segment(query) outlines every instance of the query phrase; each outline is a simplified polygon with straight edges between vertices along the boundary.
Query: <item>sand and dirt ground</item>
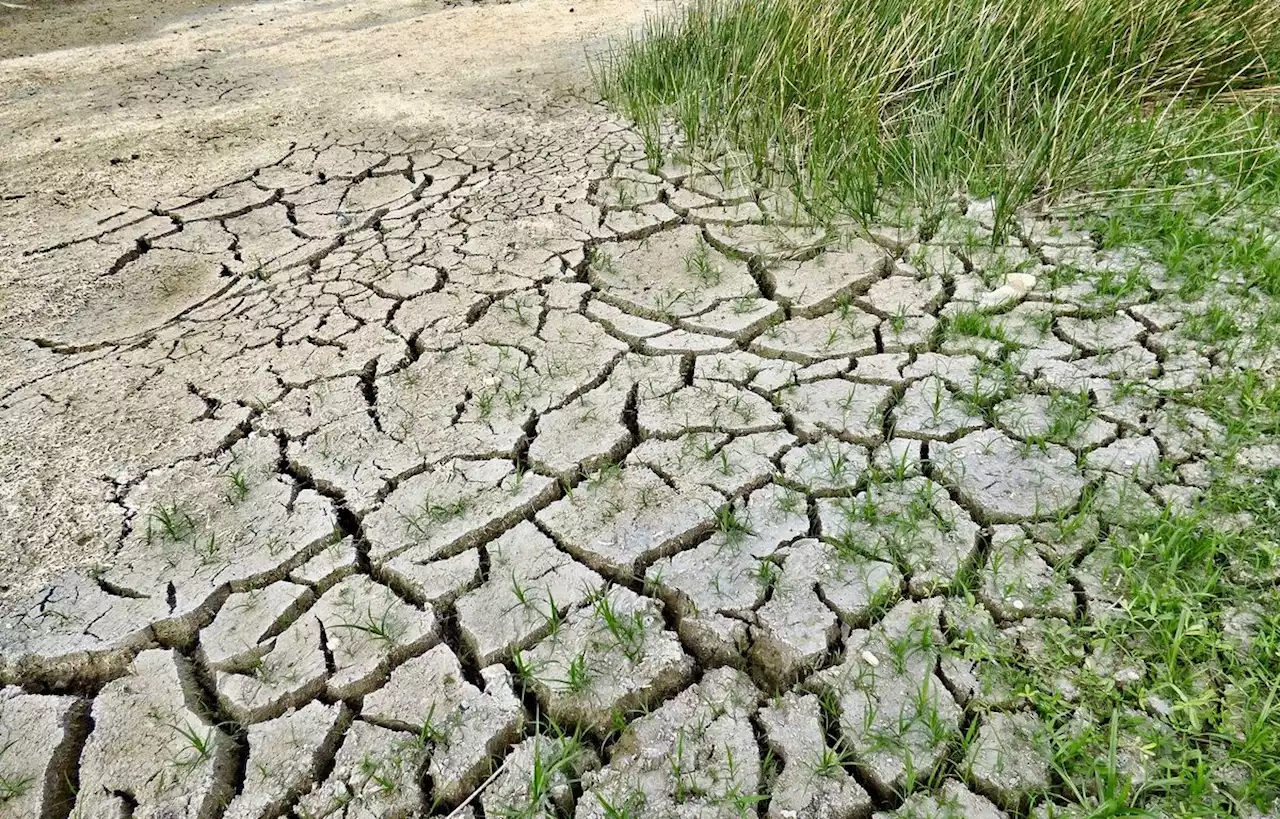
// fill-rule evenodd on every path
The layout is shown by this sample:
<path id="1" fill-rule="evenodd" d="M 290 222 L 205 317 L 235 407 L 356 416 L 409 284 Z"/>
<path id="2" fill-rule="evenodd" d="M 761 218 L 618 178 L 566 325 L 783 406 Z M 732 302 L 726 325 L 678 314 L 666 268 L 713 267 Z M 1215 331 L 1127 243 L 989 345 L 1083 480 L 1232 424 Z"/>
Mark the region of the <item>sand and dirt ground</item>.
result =
<path id="1" fill-rule="evenodd" d="M 835 230 L 802 224 L 789 198 L 695 166 L 648 164 L 641 138 L 593 101 L 585 54 L 628 31 L 651 6 L 616 0 L 526 0 L 502 5 L 284 0 L 257 3 L 39 2 L 0 15 L 0 665 L 0 816 L 376 817 L 446 814 L 473 816 L 711 816 L 1019 815 L 1050 783 L 1041 725 L 1018 710 L 959 634 L 1024 646 L 1114 605 L 1107 564 L 1084 547 L 1123 510 L 1193 501 L 1222 430 L 1211 418 L 1157 397 L 1228 363 L 1188 341 L 1163 297 L 1174 285 L 1056 222 L 1028 222 L 1008 245 L 983 248 L 991 210 L 978 201 L 923 243 L 910 229 Z M 929 772 L 943 784 L 902 804 L 901 794 Z"/>

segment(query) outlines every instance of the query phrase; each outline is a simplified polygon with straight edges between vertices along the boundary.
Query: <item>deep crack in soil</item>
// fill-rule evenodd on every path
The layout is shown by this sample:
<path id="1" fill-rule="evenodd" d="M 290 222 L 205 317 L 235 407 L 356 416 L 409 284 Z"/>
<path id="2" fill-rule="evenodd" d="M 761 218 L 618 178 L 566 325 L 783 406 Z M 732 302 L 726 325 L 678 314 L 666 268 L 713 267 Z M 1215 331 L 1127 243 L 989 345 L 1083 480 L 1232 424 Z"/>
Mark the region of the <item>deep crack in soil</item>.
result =
<path id="1" fill-rule="evenodd" d="M 1101 592 L 1057 523 L 1074 515 L 1113 525 L 1097 498 L 1151 506 L 1197 486 L 1155 466 L 1172 452 L 1188 465 L 1208 459 L 1222 431 L 1205 417 L 1174 425 L 1159 392 L 1204 375 L 1212 362 L 1179 342 L 1180 316 L 1159 279 L 1122 299 L 1052 282 L 1055 263 L 1087 270 L 1112 262 L 1085 237 L 1009 246 L 978 258 L 942 233 L 904 243 L 811 228 L 777 196 L 708 166 L 650 165 L 642 139 L 602 107 L 563 92 L 572 42 L 622 28 L 640 9 L 579 3 L 573 23 L 535 24 L 565 8 L 545 2 L 439 11 L 388 1 L 352 8 L 283 2 L 204 11 L 143 40 L 0 62 L 17 151 L 0 174 L 5 331 L 0 386 L 6 585 L 0 613 L 0 813 L 23 816 L 135 814 L 201 817 L 404 816 L 451 810 L 503 766 L 477 803 L 487 817 L 539 806 L 550 816 L 860 816 L 895 809 L 923 782 L 976 816 L 1021 815 L 1052 786 L 1033 719 L 1016 716 L 963 648 L 983 623 L 1022 635 L 1090 616 Z M 408 90 L 508 55 L 512 64 L 446 82 L 416 102 Z M 261 56 L 312 72 L 276 89 Z M 1010 295 L 1003 276 L 1012 268 L 1036 281 Z M 55 82 L 71 84 L 43 105 L 29 101 Z M 1140 376 L 1150 391 L 1116 389 Z"/>

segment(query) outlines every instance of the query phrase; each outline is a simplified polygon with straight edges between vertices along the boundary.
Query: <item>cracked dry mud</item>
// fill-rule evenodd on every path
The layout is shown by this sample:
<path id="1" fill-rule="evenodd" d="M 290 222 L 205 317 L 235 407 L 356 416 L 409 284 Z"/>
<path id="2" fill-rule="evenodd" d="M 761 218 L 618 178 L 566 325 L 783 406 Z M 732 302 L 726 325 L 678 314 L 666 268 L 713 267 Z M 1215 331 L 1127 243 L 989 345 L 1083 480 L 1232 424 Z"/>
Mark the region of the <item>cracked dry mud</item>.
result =
<path id="1" fill-rule="evenodd" d="M 1052 785 L 1043 731 L 973 645 L 1033 642 L 1069 622 L 1109 616 L 1108 564 L 1090 537 L 1126 509 L 1194 495 L 1222 429 L 1166 391 L 1247 358 L 1169 352 L 1188 313 L 1154 266 L 1126 299 L 1053 281 L 1066 264 L 1087 273 L 1111 262 L 1084 238 L 1045 224 L 1023 224 L 1019 241 L 982 258 L 947 237 L 888 227 L 865 234 L 810 226 L 783 198 L 697 165 L 650 165 L 639 136 L 596 104 L 570 99 L 529 108 L 543 126 L 445 139 L 356 132 L 298 141 L 273 160 L 201 190 L 122 208 L 86 231 L 21 249 L 32 266 L 89 265 L 124 290 L 87 329 L 11 339 L 15 362 L 0 391 L 4 435 L 72 436 L 89 427 L 113 430 L 78 481 L 98 484 L 89 559 L 33 590 L 16 581 L 0 606 L 0 773 L 14 794 L 0 803 L 3 816 L 289 817 L 442 816 L 475 796 L 461 815 L 700 817 L 1004 816 L 1025 813 Z M 548 729 L 579 733 L 589 748 L 565 763 L 567 740 Z M 978 315 L 986 331 L 966 336 L 957 317 Z M 31 495 L 30 521 L 59 506 Z M 943 784 L 927 793 L 902 794 L 931 777 Z M 8 467 L 26 481 L 35 465 L 11 460 Z"/>

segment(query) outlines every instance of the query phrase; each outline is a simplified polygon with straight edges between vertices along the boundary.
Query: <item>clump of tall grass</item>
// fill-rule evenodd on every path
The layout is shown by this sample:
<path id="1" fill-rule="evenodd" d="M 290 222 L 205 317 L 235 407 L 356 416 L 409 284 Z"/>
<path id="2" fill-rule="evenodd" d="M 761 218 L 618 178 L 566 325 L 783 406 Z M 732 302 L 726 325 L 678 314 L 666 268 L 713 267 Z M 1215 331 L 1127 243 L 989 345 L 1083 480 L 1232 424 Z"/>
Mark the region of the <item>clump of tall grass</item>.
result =
<path id="1" fill-rule="evenodd" d="M 689 150 L 714 152 L 729 147 L 746 152 L 758 169 L 781 171 L 812 201 L 871 218 L 886 200 L 933 207 L 959 190 L 996 200 L 998 218 L 1031 200 L 1159 182 L 1185 183 L 1190 167 L 1210 171 L 1239 188 L 1276 183 L 1276 132 L 1269 116 L 1280 58 L 1280 4 L 1272 0 L 695 0 L 672 14 L 651 18 L 639 34 L 613 50 L 598 68 L 603 95 L 642 126 L 656 150 L 660 122 L 675 120 Z"/>

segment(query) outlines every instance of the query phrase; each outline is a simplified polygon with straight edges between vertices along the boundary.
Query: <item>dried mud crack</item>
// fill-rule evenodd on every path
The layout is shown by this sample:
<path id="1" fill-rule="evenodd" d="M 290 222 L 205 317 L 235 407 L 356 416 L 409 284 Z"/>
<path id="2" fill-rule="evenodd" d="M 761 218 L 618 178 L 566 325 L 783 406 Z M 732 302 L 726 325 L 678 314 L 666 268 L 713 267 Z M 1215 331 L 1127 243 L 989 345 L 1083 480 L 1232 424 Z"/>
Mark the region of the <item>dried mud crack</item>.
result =
<path id="1" fill-rule="evenodd" d="M 927 239 L 907 228 L 867 232 L 808 226 L 786 198 L 697 165 L 651 167 L 641 138 L 597 106 L 571 102 L 554 132 L 451 145 L 407 139 L 326 137 L 213 189 L 112 216 L 95 233 L 28 250 L 52 258 L 101 246 L 104 277 L 184 275 L 199 291 L 145 328 L 97 339 L 26 338 L 27 370 L 0 394 L 0 416 L 57 416 L 69 435 L 90 403 L 121 419 L 154 416 L 151 438 L 101 461 L 102 513 L 120 535 L 99 564 L 0 605 L 0 808 L 3 816 L 350 817 L 466 816 L 703 817 L 1029 816 L 1066 788 L 1052 773 L 1044 725 L 1005 684 L 982 645 L 1036 645 L 1064 625 L 1107 615 L 1106 557 L 1089 546 L 1126 509 L 1193 502 L 1224 429 L 1177 395 L 1221 368 L 1252 366 L 1247 349 L 1216 357 L 1182 333 L 1191 312 L 1155 267 L 1123 295 L 1090 284 L 1118 258 L 1056 223 L 1023 224 L 1022 240 L 979 253 L 958 236 L 984 232 L 982 207 L 961 205 Z"/>

